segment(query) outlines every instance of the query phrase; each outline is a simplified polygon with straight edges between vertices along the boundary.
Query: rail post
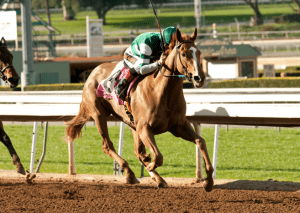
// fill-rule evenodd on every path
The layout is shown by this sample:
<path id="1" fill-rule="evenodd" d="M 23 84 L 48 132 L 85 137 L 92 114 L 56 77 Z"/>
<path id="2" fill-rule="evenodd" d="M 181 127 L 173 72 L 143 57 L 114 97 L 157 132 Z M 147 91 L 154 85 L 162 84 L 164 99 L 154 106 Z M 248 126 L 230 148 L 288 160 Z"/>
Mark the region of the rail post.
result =
<path id="1" fill-rule="evenodd" d="M 69 157 L 69 175 L 75 175 L 75 160 L 74 145 L 74 141 L 68 141 L 68 145 Z"/>
<path id="2" fill-rule="evenodd" d="M 202 161 L 202 155 L 200 151 L 200 149 L 196 144 L 196 178 L 198 179 L 203 178 Z M 195 127 L 195 131 L 200 137 L 201 135 L 201 128 L 200 124 L 196 123 L 193 123 L 194 129 Z"/>

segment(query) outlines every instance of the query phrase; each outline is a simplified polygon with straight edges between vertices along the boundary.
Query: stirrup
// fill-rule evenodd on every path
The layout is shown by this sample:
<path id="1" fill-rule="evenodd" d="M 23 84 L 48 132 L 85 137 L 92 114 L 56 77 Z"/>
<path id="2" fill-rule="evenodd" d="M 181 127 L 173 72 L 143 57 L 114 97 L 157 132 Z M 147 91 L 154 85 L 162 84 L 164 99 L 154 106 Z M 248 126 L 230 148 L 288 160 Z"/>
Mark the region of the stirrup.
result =
<path id="1" fill-rule="evenodd" d="M 124 90 L 126 90 L 127 86 L 129 82 L 128 83 L 127 79 L 122 79 L 119 83 L 115 88 L 116 95 L 119 97 L 121 96 L 121 94 L 125 92 L 126 93 Z"/>
<path id="2" fill-rule="evenodd" d="M 120 94 L 118 94 L 118 97 L 123 101 L 125 101 L 126 96 L 127 86 L 126 88 L 122 90 Z"/>

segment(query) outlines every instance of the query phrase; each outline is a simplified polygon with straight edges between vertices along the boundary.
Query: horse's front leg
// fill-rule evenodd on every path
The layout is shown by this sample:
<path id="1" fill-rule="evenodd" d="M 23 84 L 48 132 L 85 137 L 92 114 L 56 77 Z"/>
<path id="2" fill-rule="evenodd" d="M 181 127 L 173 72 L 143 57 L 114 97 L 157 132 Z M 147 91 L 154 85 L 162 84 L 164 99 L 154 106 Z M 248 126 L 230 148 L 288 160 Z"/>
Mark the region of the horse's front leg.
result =
<path id="1" fill-rule="evenodd" d="M 21 174 L 25 175 L 26 173 L 23 166 L 20 161 L 20 159 L 17 154 L 15 150 L 9 137 L 4 130 L 2 122 L 0 120 L 0 140 L 7 148 L 12 158 L 14 166 L 15 164 L 16 166 L 16 167 L 15 171 Z"/>
<path id="2" fill-rule="evenodd" d="M 133 129 L 131 129 L 133 134 L 135 147 L 135 154 L 140 161 L 147 170 L 148 167 L 151 162 L 151 158 L 150 154 L 146 153 L 145 145 L 144 145 L 136 131 Z M 158 187 L 160 188 L 164 187 L 168 187 L 168 186 L 165 180 L 153 169 L 152 171 L 148 171 L 152 179 L 153 180 L 158 183 Z"/>
<path id="3" fill-rule="evenodd" d="M 204 186 L 205 190 L 209 192 L 213 189 L 213 179 L 212 175 L 214 170 L 212 165 L 208 154 L 205 140 L 195 132 L 190 123 L 186 120 L 184 124 L 182 125 L 174 126 L 170 131 L 174 136 L 183 138 L 184 139 L 194 143 L 199 147 L 203 157 L 205 164 L 205 169 L 207 174 L 207 178 L 205 180 Z"/>

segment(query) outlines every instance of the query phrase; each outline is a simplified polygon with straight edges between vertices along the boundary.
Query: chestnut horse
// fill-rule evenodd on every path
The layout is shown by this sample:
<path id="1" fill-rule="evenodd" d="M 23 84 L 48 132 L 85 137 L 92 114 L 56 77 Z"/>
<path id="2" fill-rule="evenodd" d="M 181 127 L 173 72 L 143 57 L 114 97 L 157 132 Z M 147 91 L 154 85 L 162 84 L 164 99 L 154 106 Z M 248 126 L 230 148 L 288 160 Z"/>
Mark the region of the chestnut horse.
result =
<path id="1" fill-rule="evenodd" d="M 207 192 L 213 190 L 213 177 L 212 179 L 213 168 L 207 150 L 205 141 L 201 136 L 197 135 L 191 125 L 186 118 L 186 104 L 183 92 L 183 79 L 179 75 L 185 75 L 192 81 L 194 86 L 198 88 L 203 86 L 205 77 L 200 61 L 200 52 L 194 43 L 197 36 L 197 28 L 191 36 L 183 34 L 177 29 L 166 52 L 168 56 L 162 68 L 149 75 L 140 77 L 139 82 L 134 84 L 130 92 L 127 100 L 130 105 L 134 119 L 134 125 L 126 114 L 123 106 L 119 105 L 116 101 L 97 97 L 96 91 L 100 82 L 108 77 L 116 65 L 115 63 L 109 63 L 101 64 L 93 70 L 86 82 L 83 90 L 79 113 L 76 117 L 66 123 L 66 129 L 65 140 L 70 142 L 79 137 L 83 126 L 92 117 L 102 138 L 102 147 L 103 151 L 119 163 L 122 170 L 126 172 L 126 183 L 134 184 L 139 182 L 130 168 L 127 162 L 118 155 L 115 150 L 112 142 L 109 137 L 107 125 L 107 117 L 111 115 L 124 122 L 131 128 L 133 134 L 135 146 L 135 154 L 148 171 L 154 181 L 158 182 L 158 187 L 167 187 L 167 183 L 160 176 L 155 169 L 163 164 L 163 156 L 157 147 L 154 135 L 160 134 L 169 131 L 176 137 L 180 137 L 197 145 L 200 149 L 205 162 L 205 168 L 207 175 L 203 185 Z M 153 159 L 152 163 L 150 154 L 146 153 L 146 147 L 151 152 Z"/>
<path id="2" fill-rule="evenodd" d="M 3 36 L 0 42 L 0 78 L 12 88 L 14 88 L 18 85 L 19 77 L 17 73 L 12 64 L 13 59 L 13 55 L 11 54 L 7 48 L 6 42 Z M 21 165 L 20 159 L 17 154 L 15 150 L 9 137 L 4 130 L 3 124 L 0 120 L 0 140 L 7 148 L 12 158 L 14 166 L 15 164 L 16 166 L 16 171 L 21 174 L 26 174 L 22 164 Z"/>

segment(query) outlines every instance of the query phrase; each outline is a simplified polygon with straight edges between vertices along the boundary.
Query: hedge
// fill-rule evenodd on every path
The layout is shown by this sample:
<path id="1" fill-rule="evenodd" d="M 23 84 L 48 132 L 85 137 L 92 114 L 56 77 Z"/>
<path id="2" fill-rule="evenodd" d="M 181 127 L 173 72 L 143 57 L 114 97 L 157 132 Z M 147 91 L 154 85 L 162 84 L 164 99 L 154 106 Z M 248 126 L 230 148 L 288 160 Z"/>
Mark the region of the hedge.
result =
<path id="1" fill-rule="evenodd" d="M 270 88 L 291 87 L 300 87 L 300 78 L 296 77 L 289 77 L 283 78 L 280 77 L 276 78 L 253 78 L 237 80 L 231 80 L 216 82 L 212 82 L 208 83 L 208 87 L 211 88 Z"/>
<path id="2" fill-rule="evenodd" d="M 300 22 L 300 14 L 298 13 L 294 14 L 284 14 L 280 16 L 274 16 L 273 19 L 275 23 L 285 23 Z"/>
<path id="3" fill-rule="evenodd" d="M 24 91 L 54 91 L 73 90 L 82 90 L 84 85 L 84 83 L 74 83 L 70 84 L 43 84 L 26 86 L 24 89 Z M 19 86 L 13 89 L 12 89 L 7 86 L 0 86 L 0 91 L 21 91 L 21 87 L 19 84 Z"/>
<path id="4" fill-rule="evenodd" d="M 289 77 L 283 78 L 277 77 L 279 78 L 253 78 L 237 80 L 230 80 L 215 82 L 209 82 L 207 85 L 208 88 L 244 88 L 271 87 L 275 88 L 282 87 L 300 87 L 300 77 Z M 26 86 L 24 90 L 27 91 L 48 91 L 71 90 L 82 90 L 85 83 L 73 83 L 71 84 L 46 84 L 38 85 Z M 19 86 L 16 88 L 12 89 L 6 86 L 0 86 L 0 91 L 21 91 L 21 87 Z M 193 84 L 191 82 L 185 81 L 182 88 L 193 88 Z"/>

